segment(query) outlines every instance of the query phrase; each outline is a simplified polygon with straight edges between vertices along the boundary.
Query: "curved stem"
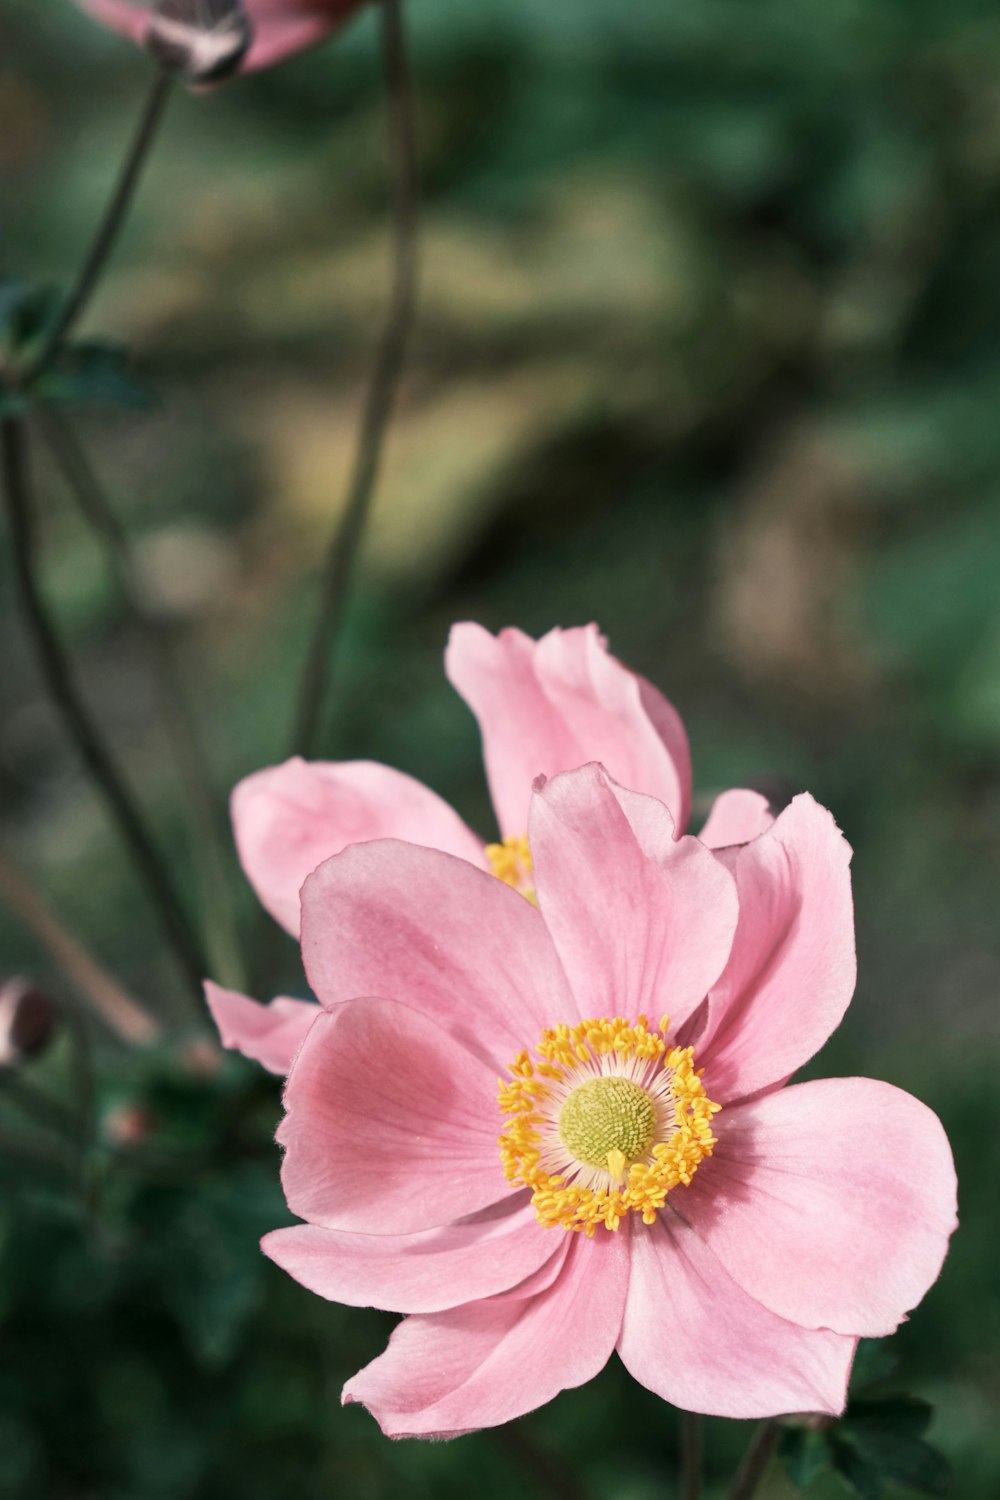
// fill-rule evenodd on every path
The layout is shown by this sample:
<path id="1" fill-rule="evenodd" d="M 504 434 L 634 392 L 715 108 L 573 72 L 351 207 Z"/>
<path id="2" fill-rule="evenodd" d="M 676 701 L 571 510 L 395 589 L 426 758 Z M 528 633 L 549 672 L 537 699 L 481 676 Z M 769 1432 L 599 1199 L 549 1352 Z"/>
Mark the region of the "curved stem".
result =
<path id="1" fill-rule="evenodd" d="M 680 1427 L 681 1479 L 680 1500 L 700 1500 L 701 1488 L 701 1423 L 697 1414 L 682 1411 Z"/>
<path id="2" fill-rule="evenodd" d="M 24 430 L 17 419 L 9 417 L 0 422 L 0 454 L 7 498 L 15 574 L 22 613 L 35 643 L 49 691 L 94 782 L 101 793 L 131 855 L 139 878 L 159 915 L 164 933 L 195 996 L 201 1013 L 201 981 L 206 969 L 198 942 L 193 935 L 170 878 L 129 789 L 92 720 L 74 682 L 68 660 L 50 619 L 36 576 Z"/>
<path id="3" fill-rule="evenodd" d="M 199 886 L 203 908 L 211 917 L 206 923 L 213 972 L 228 988 L 243 988 L 244 980 L 236 922 L 230 895 L 230 877 L 223 849 L 227 848 L 225 826 L 220 819 L 210 766 L 186 697 L 170 639 L 144 606 L 142 581 L 126 531 L 107 498 L 71 422 L 52 409 L 40 408 L 36 414 L 39 427 L 74 499 L 103 548 L 109 569 L 135 626 L 145 642 L 157 688 L 164 730 L 172 745 L 179 775 L 184 787 L 191 832 L 190 844 L 193 860 L 200 872 Z"/>
<path id="4" fill-rule="evenodd" d="M 375 487 L 387 429 L 394 405 L 415 310 L 419 208 L 413 96 L 401 0 L 384 0 L 381 5 L 382 53 L 389 107 L 394 231 L 394 263 L 391 299 L 362 414 L 356 458 L 342 517 L 331 540 L 322 579 L 320 604 L 299 686 L 291 750 L 307 757 L 314 751 L 330 686 L 333 648 L 343 615 L 349 583 Z"/>
<path id="5" fill-rule="evenodd" d="M 553 1500 L 587 1500 L 587 1493 L 577 1476 L 544 1448 L 539 1445 L 521 1423 L 510 1423 L 491 1431 L 494 1439 L 535 1481 L 539 1490 L 551 1496 Z"/>
<path id="6" fill-rule="evenodd" d="M 46 951 L 56 966 L 115 1034 L 124 1041 L 136 1045 L 152 1044 L 159 1036 L 159 1025 L 93 957 L 53 913 L 28 878 L 0 848 L 0 902 L 18 918 Z"/>
<path id="7" fill-rule="evenodd" d="M 773 1456 L 780 1433 L 779 1423 L 767 1421 L 759 1428 L 746 1453 L 729 1495 L 729 1500 L 752 1500 Z"/>
<path id="8" fill-rule="evenodd" d="M 41 350 L 23 378 L 25 384 L 44 371 L 83 312 L 94 292 L 123 227 L 158 130 L 174 79 L 167 72 L 157 69 L 115 186 L 84 261 L 56 322 L 50 331 Z"/>

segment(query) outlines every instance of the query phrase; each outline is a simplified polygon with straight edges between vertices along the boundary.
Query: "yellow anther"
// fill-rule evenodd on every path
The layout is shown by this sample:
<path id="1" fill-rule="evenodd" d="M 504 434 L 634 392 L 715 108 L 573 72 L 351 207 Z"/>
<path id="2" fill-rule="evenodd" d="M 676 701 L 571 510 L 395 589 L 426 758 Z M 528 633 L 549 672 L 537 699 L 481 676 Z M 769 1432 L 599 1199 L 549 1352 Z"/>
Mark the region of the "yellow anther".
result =
<path id="1" fill-rule="evenodd" d="M 607 1155 L 607 1168 L 611 1177 L 616 1183 L 624 1179 L 627 1161 L 624 1153 L 620 1150 L 610 1150 Z"/>
<path id="2" fill-rule="evenodd" d="M 517 890 L 533 903 L 537 905 L 533 883 L 533 863 L 526 835 L 505 837 L 502 842 L 486 845 L 485 852 L 492 873 L 503 882 Z"/>
<path id="3" fill-rule="evenodd" d="M 670 1047 L 641 1015 L 634 1025 L 624 1018 L 601 1018 L 546 1029 L 536 1052 L 541 1061 L 533 1066 L 525 1050 L 511 1064 L 512 1081 L 502 1084 L 497 1100 L 508 1119 L 498 1140 L 505 1178 L 515 1187 L 529 1186 L 538 1222 L 592 1235 L 601 1224 L 613 1232 L 629 1212 L 638 1213 L 646 1224 L 653 1223 L 673 1186 L 690 1183 L 701 1161 L 713 1151 L 712 1117 L 721 1108 L 707 1097 L 690 1048 Z M 607 1186 L 584 1186 L 574 1180 L 578 1169 L 588 1171 L 591 1183 L 605 1172 Z M 569 1159 L 559 1172 L 542 1167 L 543 1156 L 554 1167 L 553 1149 Z"/>

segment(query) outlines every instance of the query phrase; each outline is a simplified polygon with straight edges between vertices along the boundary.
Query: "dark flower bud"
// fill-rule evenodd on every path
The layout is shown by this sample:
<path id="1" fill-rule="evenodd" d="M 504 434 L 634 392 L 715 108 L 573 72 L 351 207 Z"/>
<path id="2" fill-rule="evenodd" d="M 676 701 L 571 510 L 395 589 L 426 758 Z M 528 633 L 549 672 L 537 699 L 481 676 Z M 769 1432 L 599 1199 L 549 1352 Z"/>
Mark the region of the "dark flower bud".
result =
<path id="1" fill-rule="evenodd" d="M 57 1015 L 55 1006 L 45 993 L 25 979 L 14 977 L 0 981 L 0 1067 L 13 1067 L 45 1050 L 55 1029 Z"/>
<path id="2" fill-rule="evenodd" d="M 132 1101 L 118 1103 L 108 1111 L 103 1120 L 103 1133 L 106 1140 L 119 1147 L 133 1147 L 146 1144 L 152 1135 L 156 1124 L 153 1114 L 144 1104 Z"/>
<path id="3" fill-rule="evenodd" d="M 251 44 L 253 33 L 251 24 L 241 0 L 157 0 L 152 9 L 145 41 L 147 49 L 167 71 L 178 74 L 188 83 L 219 82 L 236 73 Z"/>

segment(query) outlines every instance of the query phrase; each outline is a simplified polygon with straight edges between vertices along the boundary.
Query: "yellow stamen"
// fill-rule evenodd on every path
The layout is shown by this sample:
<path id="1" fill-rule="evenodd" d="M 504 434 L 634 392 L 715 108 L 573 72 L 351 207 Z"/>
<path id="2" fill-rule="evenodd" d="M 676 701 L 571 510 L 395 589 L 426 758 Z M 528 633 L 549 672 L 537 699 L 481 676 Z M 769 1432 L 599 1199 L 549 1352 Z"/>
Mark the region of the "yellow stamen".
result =
<path id="1" fill-rule="evenodd" d="M 526 835 L 505 837 L 502 842 L 487 845 L 485 851 L 492 873 L 500 880 L 516 889 L 535 905 L 537 904 L 532 878 L 533 872 L 533 863 Z"/>
<path id="2" fill-rule="evenodd" d="M 589 1019 L 574 1026 L 561 1025 L 544 1031 L 533 1061 L 526 1049 L 510 1064 L 510 1081 L 501 1081 L 498 1103 L 508 1118 L 498 1141 L 504 1174 L 513 1187 L 529 1186 L 538 1222 L 593 1236 L 599 1224 L 616 1231 L 625 1215 L 634 1212 L 651 1225 L 672 1187 L 690 1182 L 699 1165 L 713 1150 L 712 1117 L 721 1108 L 707 1097 L 690 1048 L 670 1047 L 641 1015 L 634 1024 L 622 1018 Z M 567 1167 L 552 1171 L 555 1158 L 566 1158 Z M 663 1017 L 660 1030 L 666 1033 L 668 1017 Z M 589 1185 L 573 1180 L 582 1175 Z"/>

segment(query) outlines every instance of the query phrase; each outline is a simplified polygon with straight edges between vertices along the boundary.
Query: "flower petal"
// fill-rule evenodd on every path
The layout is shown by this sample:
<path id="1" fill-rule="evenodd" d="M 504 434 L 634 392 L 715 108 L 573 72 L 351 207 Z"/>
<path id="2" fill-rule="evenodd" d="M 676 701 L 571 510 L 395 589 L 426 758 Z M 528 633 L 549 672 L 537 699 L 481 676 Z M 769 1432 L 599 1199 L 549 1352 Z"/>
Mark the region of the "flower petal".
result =
<path id="1" fill-rule="evenodd" d="M 480 865 L 484 864 L 483 844 L 441 798 L 410 776 L 374 762 L 311 763 L 296 758 L 246 777 L 234 790 L 231 806 L 235 837 L 243 869 L 263 905 L 294 937 L 300 932 L 300 887 L 317 866 L 350 844 L 391 837 L 441 849 Z"/>
<path id="2" fill-rule="evenodd" d="M 885 1083 L 857 1078 L 807 1082 L 723 1111 L 714 1125 L 719 1140 L 712 1159 L 703 1163 L 689 1188 L 676 1190 L 675 1206 L 711 1247 L 738 1284 L 775 1313 L 804 1325 L 864 1336 L 888 1335 L 921 1299 L 939 1273 L 956 1220 L 956 1181 L 949 1143 L 937 1116 L 912 1096 Z"/>
<path id="3" fill-rule="evenodd" d="M 352 13 L 361 8 L 362 0 L 290 0 L 245 0 L 254 26 L 254 41 L 243 65 L 244 71 L 255 71 L 271 66 L 300 51 L 319 43 L 345 23 Z"/>
<path id="4" fill-rule="evenodd" d="M 253 43 L 241 66 L 241 71 L 253 71 L 270 66 L 299 51 L 318 43 L 345 23 L 352 13 L 361 8 L 363 0 L 245 0 L 253 31 Z M 144 42 L 149 23 L 151 4 L 138 4 L 133 0 L 77 0 L 77 4 L 95 19 L 140 44 Z"/>
<path id="5" fill-rule="evenodd" d="M 446 1224 L 503 1200 L 511 1190 L 503 1178 L 497 1145 L 499 1115 L 494 1073 L 432 1021 L 393 1000 L 356 1000 L 319 1014 L 296 1057 L 285 1091 L 286 1114 L 276 1137 L 286 1149 L 281 1178 L 289 1208 L 297 1215 L 322 1227 L 373 1234 L 409 1234 Z"/>
<path id="6" fill-rule="evenodd" d="M 539 911 L 508 885 L 463 860 L 391 839 L 353 847 L 326 863 L 307 881 L 303 891 L 303 957 L 313 990 L 324 1004 L 334 1004 L 363 994 L 398 999 L 438 1021 L 496 1069 L 505 1068 L 513 1056 L 573 1006 L 559 962 Z"/>
<path id="7" fill-rule="evenodd" d="M 100 23 L 139 43 L 143 42 L 149 23 L 150 6 L 146 5 L 139 6 L 128 0 L 77 0 L 78 6 Z"/>
<path id="8" fill-rule="evenodd" d="M 669 1012 L 673 1028 L 679 1027 L 702 1000 L 725 966 L 737 918 L 736 885 L 720 860 L 693 837 L 674 839 L 671 817 L 661 802 L 617 787 L 602 766 L 591 765 L 563 774 L 546 783 L 533 797 L 529 834 L 539 901 L 582 1017 L 648 1014 L 657 1023 L 662 1012 Z"/>
<path id="9" fill-rule="evenodd" d="M 692 1412 L 735 1418 L 769 1417 L 796 1412 L 841 1413 L 846 1400 L 846 1385 L 857 1340 L 824 1330 L 808 1330 L 777 1317 L 742 1290 L 730 1277 L 705 1243 L 668 1208 L 652 1226 L 636 1227 L 632 1237 L 631 1276 L 618 1353 L 637 1381 L 675 1406 Z"/>
<path id="10" fill-rule="evenodd" d="M 316 1003 L 281 996 L 264 1005 L 235 991 L 226 990 L 209 981 L 204 984 L 206 1001 L 224 1047 L 240 1052 L 272 1073 L 285 1076 L 300 1045 L 320 1011 Z"/>
<path id="11" fill-rule="evenodd" d="M 853 915 L 849 868 L 851 850 L 830 814 L 806 794 L 796 797 L 765 834 L 724 858 L 735 876 L 739 897 L 739 921 L 726 970 L 709 996 L 705 1027 L 695 1039 L 709 1095 L 719 1102 L 745 1097 L 787 1078 L 819 1049 L 842 1019 L 854 989 L 856 974 Z"/>
<path id="12" fill-rule="evenodd" d="M 532 783 L 539 774 L 552 775 L 598 759 L 621 784 L 657 797 L 670 808 L 679 831 L 686 826 L 690 808 L 691 776 L 687 738 L 678 714 L 658 690 L 611 657 L 596 625 L 552 631 L 537 642 L 516 629 L 505 629 L 495 637 L 479 625 L 464 622 L 453 627 L 444 661 L 448 677 L 476 715 L 481 728 L 487 775 L 502 834 L 520 836 L 526 829 Z"/>
<path id="13" fill-rule="evenodd" d="M 408 1235 L 378 1235 L 336 1231 L 305 1224 L 274 1231 L 261 1240 L 264 1252 L 303 1286 L 326 1298 L 353 1306 L 373 1306 L 396 1312 L 437 1312 L 508 1290 L 536 1272 L 554 1253 L 553 1236 L 541 1228 L 524 1194 L 512 1195 L 504 1213 Z"/>
<path id="14" fill-rule="evenodd" d="M 565 1257 L 559 1276 L 547 1290 L 522 1300 L 515 1294 L 472 1303 L 438 1315 L 409 1317 L 394 1332 L 386 1351 L 346 1384 L 343 1401 L 364 1403 L 387 1436 L 445 1437 L 504 1423 L 544 1404 L 565 1389 L 577 1387 L 595 1376 L 609 1359 L 619 1332 L 628 1278 L 628 1238 L 624 1231 L 613 1234 L 601 1229 L 594 1238 L 564 1235 Z"/>
<path id="15" fill-rule="evenodd" d="M 715 799 L 707 819 L 698 836 L 707 847 L 715 849 L 745 844 L 767 831 L 775 821 L 767 799 L 759 793 L 744 789 L 731 789 L 721 794 Z"/>

